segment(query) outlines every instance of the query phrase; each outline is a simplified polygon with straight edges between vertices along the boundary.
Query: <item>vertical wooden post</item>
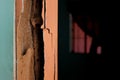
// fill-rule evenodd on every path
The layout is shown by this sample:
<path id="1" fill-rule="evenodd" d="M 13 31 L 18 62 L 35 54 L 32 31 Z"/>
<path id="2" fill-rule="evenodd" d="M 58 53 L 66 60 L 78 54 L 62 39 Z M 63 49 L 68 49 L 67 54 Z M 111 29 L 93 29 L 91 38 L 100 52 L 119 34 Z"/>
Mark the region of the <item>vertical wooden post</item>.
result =
<path id="1" fill-rule="evenodd" d="M 44 30 L 43 28 L 44 39 L 44 43 L 45 49 L 44 47 L 45 51 L 44 49 L 45 53 L 44 51 L 45 55 L 45 67 L 44 65 L 45 71 L 44 71 L 45 73 L 44 77 L 45 79 L 43 80 L 58 80 L 58 70 L 57 72 L 58 68 L 58 57 L 57 59 L 58 55 L 58 51 L 57 53 L 58 49 L 57 51 L 58 47 L 58 0 L 46 0 L 46 17 L 45 21 L 46 19 L 45 23 L 46 21 L 45 26 L 46 26 Z"/>
<path id="2" fill-rule="evenodd" d="M 47 7 L 46 14 L 46 19 L 44 19 L 44 26 L 46 21 L 46 27 L 43 27 L 43 29 L 41 29 L 41 25 L 43 24 L 42 15 L 41 13 L 43 9 L 42 10 L 43 5 L 42 4 L 43 0 L 17 0 L 18 2 L 23 1 L 23 4 L 19 5 L 18 6 L 16 10 L 17 14 L 17 18 L 16 23 L 17 23 L 16 32 L 16 36 L 17 58 L 17 80 L 57 80 L 58 76 L 57 78 L 57 29 L 58 23 L 57 25 L 58 19 L 57 11 L 58 7 L 57 2 L 58 4 L 58 0 L 47 0 L 46 3 L 46 9 Z M 21 9 L 22 9 L 20 13 L 19 9 Z M 44 61 L 44 57 L 45 55 L 45 59 Z M 48 30 L 49 28 L 49 32 Z"/>
<path id="3" fill-rule="evenodd" d="M 43 70 L 44 62 L 44 51 L 43 38 L 43 34 L 42 29 L 40 29 L 41 26 L 43 22 L 42 19 L 41 15 L 42 9 L 42 0 L 23 0 L 23 4 L 19 6 L 24 6 L 24 10 L 20 13 L 19 18 L 16 19 L 19 19 L 17 23 L 16 32 L 17 36 L 16 34 L 16 39 L 17 45 L 16 43 L 17 52 L 16 50 L 17 58 L 17 80 L 43 80 L 44 74 L 44 68 Z"/>

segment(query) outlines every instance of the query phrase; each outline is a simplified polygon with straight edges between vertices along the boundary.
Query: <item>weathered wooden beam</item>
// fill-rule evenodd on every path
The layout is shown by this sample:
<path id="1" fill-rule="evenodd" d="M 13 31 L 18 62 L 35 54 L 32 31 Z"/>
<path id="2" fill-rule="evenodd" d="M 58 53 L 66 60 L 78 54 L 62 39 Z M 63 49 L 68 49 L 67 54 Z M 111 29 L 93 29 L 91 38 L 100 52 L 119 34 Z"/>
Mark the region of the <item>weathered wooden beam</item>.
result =
<path id="1" fill-rule="evenodd" d="M 41 14 L 42 10 L 42 0 L 23 0 L 23 4 L 21 5 L 23 8 L 23 10 L 20 15 L 16 29 L 17 29 L 16 32 L 17 33 L 16 38 L 17 46 L 16 44 L 17 52 L 16 50 L 17 58 L 17 80 L 43 80 L 44 76 L 44 51 L 43 34 L 42 29 L 40 29 L 40 28 L 42 24 L 43 23 Z"/>

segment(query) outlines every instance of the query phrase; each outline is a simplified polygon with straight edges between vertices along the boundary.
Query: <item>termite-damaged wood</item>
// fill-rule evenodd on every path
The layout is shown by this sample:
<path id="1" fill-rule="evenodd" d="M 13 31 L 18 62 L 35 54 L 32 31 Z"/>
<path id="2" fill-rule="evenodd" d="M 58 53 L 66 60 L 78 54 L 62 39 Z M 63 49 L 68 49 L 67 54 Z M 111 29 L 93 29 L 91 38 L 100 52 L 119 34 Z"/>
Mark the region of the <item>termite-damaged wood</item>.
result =
<path id="1" fill-rule="evenodd" d="M 16 38 L 17 42 L 16 48 L 17 46 L 17 52 L 16 50 L 17 54 L 17 80 L 43 80 L 44 76 L 44 51 L 43 36 L 42 28 L 41 30 L 40 28 L 42 24 L 43 23 L 41 14 L 42 10 L 42 0 L 24 0 L 24 10 L 21 14 L 19 18 L 19 20 L 16 30 L 17 28 L 17 34 Z"/>

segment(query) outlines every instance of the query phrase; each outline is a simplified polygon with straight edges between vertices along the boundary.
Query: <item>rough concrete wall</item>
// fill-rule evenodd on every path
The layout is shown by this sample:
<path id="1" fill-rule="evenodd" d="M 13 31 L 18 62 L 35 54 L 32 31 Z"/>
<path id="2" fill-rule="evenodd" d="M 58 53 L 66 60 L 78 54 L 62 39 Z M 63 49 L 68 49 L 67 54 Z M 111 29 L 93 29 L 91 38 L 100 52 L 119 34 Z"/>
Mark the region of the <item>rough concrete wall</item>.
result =
<path id="1" fill-rule="evenodd" d="M 57 5 L 57 0 L 46 0 L 46 19 L 45 19 L 44 18 L 44 4 L 43 6 L 43 10 L 41 4 L 42 0 L 16 0 L 16 31 L 17 35 L 16 37 L 17 43 L 16 48 L 17 46 L 17 80 L 53 80 L 57 80 L 57 11 Z M 44 28 L 45 24 L 44 22 L 42 26 L 42 19 L 45 20 L 46 20 L 46 29 L 45 26 Z M 24 3 L 22 6 L 22 1 L 24 1 Z M 41 10 L 42 12 L 42 17 L 41 16 Z M 43 41 L 44 39 L 44 43 L 43 45 Z M 25 7 L 24 8 L 24 9 L 21 8 Z M 42 27 L 42 29 L 39 28 Z"/>

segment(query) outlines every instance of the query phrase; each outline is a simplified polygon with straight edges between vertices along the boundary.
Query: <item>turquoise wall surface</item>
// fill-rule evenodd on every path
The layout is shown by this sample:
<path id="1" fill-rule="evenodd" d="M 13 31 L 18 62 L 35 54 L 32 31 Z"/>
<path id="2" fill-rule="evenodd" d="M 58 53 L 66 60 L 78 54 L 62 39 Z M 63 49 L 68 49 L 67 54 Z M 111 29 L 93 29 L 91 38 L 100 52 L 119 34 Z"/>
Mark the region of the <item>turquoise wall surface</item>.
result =
<path id="1" fill-rule="evenodd" d="M 14 17 L 14 0 L 0 0 L 0 80 L 13 80 L 13 25 L 14 25 L 13 23 L 14 19 L 13 21 Z"/>

